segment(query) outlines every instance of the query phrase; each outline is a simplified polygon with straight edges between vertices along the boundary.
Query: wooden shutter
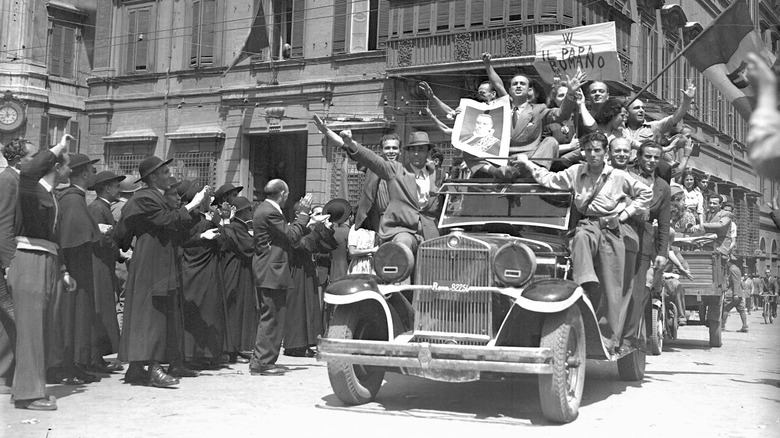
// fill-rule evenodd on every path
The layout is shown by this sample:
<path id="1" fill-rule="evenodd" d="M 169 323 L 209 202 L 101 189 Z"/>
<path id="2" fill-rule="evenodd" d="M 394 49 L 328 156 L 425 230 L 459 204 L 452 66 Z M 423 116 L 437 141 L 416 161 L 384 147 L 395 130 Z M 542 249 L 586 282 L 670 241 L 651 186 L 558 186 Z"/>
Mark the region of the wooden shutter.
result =
<path id="1" fill-rule="evenodd" d="M 470 25 L 473 27 L 480 27 L 484 25 L 484 0 L 471 0 L 470 14 Z"/>
<path id="2" fill-rule="evenodd" d="M 510 1 L 509 3 L 508 12 L 509 22 L 519 22 L 523 20 L 522 11 L 523 2 L 519 1 Z"/>
<path id="3" fill-rule="evenodd" d="M 41 117 L 41 123 L 39 137 L 39 149 L 42 150 L 49 149 L 51 145 L 49 141 L 48 127 L 48 123 L 49 119 L 48 115 L 43 114 Z"/>
<path id="4" fill-rule="evenodd" d="M 344 53 L 346 50 L 346 35 L 347 13 L 347 0 L 335 0 L 334 5 L 333 30 L 333 38 L 332 47 L 333 53 Z"/>
<path id="5" fill-rule="evenodd" d="M 56 76 L 62 76 L 63 48 L 63 26 L 56 24 L 52 25 L 49 48 L 50 54 L 49 74 Z"/>
<path id="6" fill-rule="evenodd" d="M 540 6 L 540 12 L 539 21 L 547 23 L 552 22 L 558 22 L 558 0 L 542 0 Z"/>
<path id="7" fill-rule="evenodd" d="M 76 28 L 62 27 L 62 34 L 62 77 L 72 79 L 74 75 L 75 44 Z"/>
<path id="8" fill-rule="evenodd" d="M 79 123 L 73 120 L 70 120 L 69 134 L 74 137 L 75 140 L 73 140 L 70 146 L 71 150 L 80 151 L 80 136 Z"/>
<path id="9" fill-rule="evenodd" d="M 304 36 L 305 24 L 305 0 L 293 0 L 292 23 L 292 40 L 290 43 L 292 47 L 292 57 L 303 57 Z"/>
<path id="10" fill-rule="evenodd" d="M 215 38 L 216 6 L 216 0 L 203 0 L 202 16 L 201 21 L 200 52 L 200 57 L 199 62 L 201 65 L 210 66 L 214 65 L 214 58 L 215 52 L 214 48 Z"/>
<path id="11" fill-rule="evenodd" d="M 197 0 L 193 1 L 192 16 L 192 32 L 190 56 L 190 66 L 198 66 L 199 48 L 201 43 L 200 39 L 201 35 L 201 24 L 200 20 L 201 16 L 201 1 Z"/>
<path id="12" fill-rule="evenodd" d="M 562 24 L 569 26 L 574 26 L 574 0 L 563 0 L 562 19 Z"/>
<path id="13" fill-rule="evenodd" d="M 437 21 L 436 30 L 439 31 L 448 31 L 450 26 L 450 9 L 451 1 L 442 1 L 435 3 L 437 9 L 436 12 L 436 23 Z"/>
<path id="14" fill-rule="evenodd" d="M 148 42 L 150 38 L 149 32 L 150 9 L 138 10 L 137 19 L 138 17 L 137 27 L 137 31 L 135 36 L 136 40 L 136 49 L 134 65 L 134 71 L 149 71 L 148 54 Z"/>
<path id="15" fill-rule="evenodd" d="M 418 16 L 419 16 L 418 23 L 418 33 L 430 33 L 431 29 L 432 7 L 431 3 L 419 3 Z"/>
<path id="16" fill-rule="evenodd" d="M 402 34 L 406 35 L 410 35 L 414 33 L 414 4 L 408 4 L 403 7 Z"/>
<path id="17" fill-rule="evenodd" d="M 390 9 L 389 0 L 379 0 L 378 5 L 377 34 L 377 49 L 385 49 L 389 32 L 390 22 Z"/>
<path id="18" fill-rule="evenodd" d="M 454 29 L 460 29 L 465 28 L 466 20 L 466 0 L 454 0 L 453 5 L 454 3 L 453 9 Z"/>
<path id="19" fill-rule="evenodd" d="M 504 21 L 504 8 L 505 4 L 503 0 L 490 0 L 489 13 L 489 25 L 494 26 L 503 25 Z"/>
<path id="20" fill-rule="evenodd" d="M 135 71 L 135 56 L 137 24 L 138 11 L 130 11 L 128 14 L 128 33 L 127 42 L 126 63 L 125 68 L 128 73 Z"/>

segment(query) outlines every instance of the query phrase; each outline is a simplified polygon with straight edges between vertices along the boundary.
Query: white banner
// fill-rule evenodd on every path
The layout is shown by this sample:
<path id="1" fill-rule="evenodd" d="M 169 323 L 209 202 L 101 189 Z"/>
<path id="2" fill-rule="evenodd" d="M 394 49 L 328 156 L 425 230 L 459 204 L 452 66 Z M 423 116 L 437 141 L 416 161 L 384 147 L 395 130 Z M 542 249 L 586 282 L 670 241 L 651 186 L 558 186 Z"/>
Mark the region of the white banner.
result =
<path id="1" fill-rule="evenodd" d="M 566 76 L 572 77 L 579 68 L 586 73 L 588 80 L 605 80 L 622 81 L 622 78 L 616 43 L 616 30 L 614 22 L 603 23 L 537 34 L 535 36 L 536 49 L 534 66 L 544 81 L 551 84 L 555 76 L 565 80 Z"/>

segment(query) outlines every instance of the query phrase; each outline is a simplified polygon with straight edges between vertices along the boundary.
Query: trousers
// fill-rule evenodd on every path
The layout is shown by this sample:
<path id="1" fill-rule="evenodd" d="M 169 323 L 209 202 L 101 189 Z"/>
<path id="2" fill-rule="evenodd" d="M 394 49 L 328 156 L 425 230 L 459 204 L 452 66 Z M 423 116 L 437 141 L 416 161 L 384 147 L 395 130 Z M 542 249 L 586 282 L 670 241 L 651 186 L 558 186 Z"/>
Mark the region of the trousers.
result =
<path id="1" fill-rule="evenodd" d="M 283 289 L 279 289 L 257 288 L 257 292 L 260 296 L 260 306 L 258 326 L 254 350 L 252 358 L 250 362 L 250 368 L 266 365 L 275 364 L 280 353 L 283 336 L 283 329 L 285 325 L 286 297 L 287 291 Z"/>

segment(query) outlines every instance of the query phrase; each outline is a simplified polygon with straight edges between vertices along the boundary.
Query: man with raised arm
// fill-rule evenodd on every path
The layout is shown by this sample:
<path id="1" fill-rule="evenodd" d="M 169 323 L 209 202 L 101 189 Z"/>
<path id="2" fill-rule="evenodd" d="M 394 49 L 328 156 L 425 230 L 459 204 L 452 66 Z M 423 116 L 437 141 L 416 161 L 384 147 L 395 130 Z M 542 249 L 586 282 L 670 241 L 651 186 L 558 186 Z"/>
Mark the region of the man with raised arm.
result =
<path id="1" fill-rule="evenodd" d="M 629 175 L 626 171 L 614 168 L 605 162 L 607 139 L 602 133 L 595 132 L 582 137 L 581 144 L 587 161 L 572 166 L 560 172 L 552 172 L 534 163 L 524 154 L 519 155 L 518 163 L 529 169 L 538 183 L 547 188 L 572 191 L 574 195 L 574 205 L 581 216 L 570 243 L 573 266 L 573 280 L 580 284 L 595 306 L 603 343 L 609 351 L 617 351 L 622 334 L 625 303 L 629 298 L 623 288 L 625 251 L 624 236 L 636 233 L 626 221 L 633 216 L 643 214 L 647 209 L 653 196 L 650 188 Z"/>

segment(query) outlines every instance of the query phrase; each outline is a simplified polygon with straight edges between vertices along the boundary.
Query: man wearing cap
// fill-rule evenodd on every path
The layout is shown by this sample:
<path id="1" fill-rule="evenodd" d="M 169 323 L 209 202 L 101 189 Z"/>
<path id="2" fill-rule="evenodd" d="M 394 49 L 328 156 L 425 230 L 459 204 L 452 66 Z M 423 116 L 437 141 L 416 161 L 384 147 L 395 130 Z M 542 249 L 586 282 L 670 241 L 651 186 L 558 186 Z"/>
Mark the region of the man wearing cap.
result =
<path id="1" fill-rule="evenodd" d="M 748 333 L 748 327 L 746 311 L 741 279 L 742 275 L 740 270 L 736 263 L 737 259 L 734 255 L 722 255 L 727 260 L 726 265 L 728 271 L 726 281 L 726 291 L 724 299 L 721 327 L 725 332 L 728 317 L 730 310 L 736 308 L 740 316 L 742 323 L 742 327 L 737 332 Z"/>
<path id="2" fill-rule="evenodd" d="M 369 149 L 353 141 L 350 130 L 341 131 L 340 135 L 329 129 L 319 117 L 315 114 L 314 121 L 320 131 L 343 148 L 351 158 L 364 165 L 382 179 L 388 181 L 388 188 L 390 203 L 379 225 L 378 235 L 382 243 L 392 241 L 408 247 L 414 255 L 419 241 L 439 236 L 435 221 L 438 217 L 440 207 L 435 185 L 432 175 L 435 169 L 432 164 L 427 162 L 428 151 L 432 146 L 425 132 L 411 132 L 409 143 L 404 148 L 404 163 L 384 161 Z"/>
<path id="3" fill-rule="evenodd" d="M 53 367 L 48 370 L 47 379 L 50 383 L 59 383 L 64 380 L 69 384 L 91 383 L 100 379 L 83 371 L 93 363 L 92 344 L 92 329 L 95 313 L 95 298 L 93 264 L 94 247 L 102 238 L 101 231 L 87 209 L 86 191 L 94 182 L 96 174 L 93 164 L 100 160 L 81 154 L 70 154 L 71 173 L 69 186 L 58 193 L 58 200 L 62 212 L 61 235 L 61 248 L 64 264 L 79 286 L 75 292 L 64 295 L 57 315 L 54 322 L 58 329 L 63 347 L 63 356 L 52 362 Z"/>
<path id="4" fill-rule="evenodd" d="M 22 228 L 16 238 L 17 249 L 8 272 L 8 283 L 12 290 L 17 327 L 16 364 L 12 393 L 16 408 L 39 410 L 57 410 L 56 398 L 45 394 L 47 362 L 61 347 L 53 333 L 56 329 L 51 318 L 55 312 L 55 306 L 62 294 L 72 292 L 77 286 L 61 262 L 59 244 L 59 231 L 61 224 L 60 207 L 52 191 L 59 182 L 66 182 L 71 171 L 66 146 L 71 136 L 66 134 L 56 146 L 39 152 L 28 162 L 23 165 L 20 172 L 18 208 L 22 211 Z M 68 292 L 60 290 L 64 282 Z"/>
<path id="5" fill-rule="evenodd" d="M 177 323 L 176 314 L 181 312 L 179 298 L 181 285 L 178 270 L 178 251 L 173 241 L 177 227 L 194 219 L 191 213 L 201 204 L 209 186 L 204 187 L 189 203 L 177 209 L 170 209 L 163 194 L 169 186 L 170 171 L 168 165 L 171 161 L 152 156 L 145 159 L 139 165 L 140 180 L 144 181 L 147 187 L 136 192 L 123 209 L 122 218 L 117 225 L 116 236 L 121 248 L 127 249 L 135 236 L 136 240 L 133 258 L 129 268 L 122 334 L 120 338 L 119 359 L 131 363 L 125 375 L 125 383 L 150 384 L 159 388 L 178 384 L 179 380 L 169 375 L 161 366 L 160 362 L 181 363 L 183 338 L 182 327 Z M 143 364 L 148 364 L 148 371 L 143 369 Z"/>
<path id="6" fill-rule="evenodd" d="M 254 245 L 253 268 L 255 283 L 261 304 L 255 345 L 249 368 L 252 375 L 272 376 L 285 374 L 285 369 L 276 365 L 281 347 L 284 331 L 287 294 L 292 286 L 292 277 L 290 271 L 290 256 L 292 245 L 298 242 L 308 231 L 307 226 L 313 196 L 307 193 L 299 202 L 301 211 L 289 225 L 281 211 L 289 197 L 289 187 L 282 179 L 272 179 L 263 187 L 266 198 L 256 209 L 253 218 Z"/>
<path id="7" fill-rule="evenodd" d="M 117 262 L 120 256 L 119 249 L 113 238 L 113 232 L 116 222 L 111 212 L 111 204 L 117 200 L 120 188 L 120 182 L 126 178 L 109 171 L 104 171 L 97 174 L 94 182 L 90 189 L 96 192 L 97 197 L 88 207 L 88 211 L 99 227 L 102 237 L 94 246 L 93 270 L 94 276 L 95 306 L 96 313 L 93 328 L 93 360 L 89 371 L 104 372 L 114 372 L 123 369 L 120 364 L 106 362 L 102 356 L 118 352 L 119 342 L 119 330 L 116 307 L 116 295 L 118 283 L 115 272 Z"/>
<path id="8" fill-rule="evenodd" d="M 21 211 L 18 206 L 19 171 L 22 165 L 30 160 L 37 149 L 33 144 L 23 139 L 17 138 L 6 144 L 3 148 L 3 155 L 9 165 L 0 175 L 0 207 L 0 284 L 0 329 L 0 394 L 8 394 L 11 390 L 14 368 L 14 342 L 16 330 L 14 321 L 13 300 L 6 286 L 6 275 L 16 250 L 16 243 L 15 238 L 20 232 L 22 225 Z"/>
<path id="9" fill-rule="evenodd" d="M 253 212 L 251 203 L 246 197 L 238 196 L 232 200 L 232 207 L 235 211 L 233 219 L 223 227 L 224 239 L 222 258 L 225 290 L 227 322 L 226 327 L 227 332 L 225 350 L 228 354 L 230 362 L 247 363 L 249 358 L 241 355 L 241 351 L 249 351 L 253 349 L 256 337 L 258 312 L 259 304 L 255 293 L 252 266 L 252 258 L 254 251 L 254 240 L 251 234 Z"/>

